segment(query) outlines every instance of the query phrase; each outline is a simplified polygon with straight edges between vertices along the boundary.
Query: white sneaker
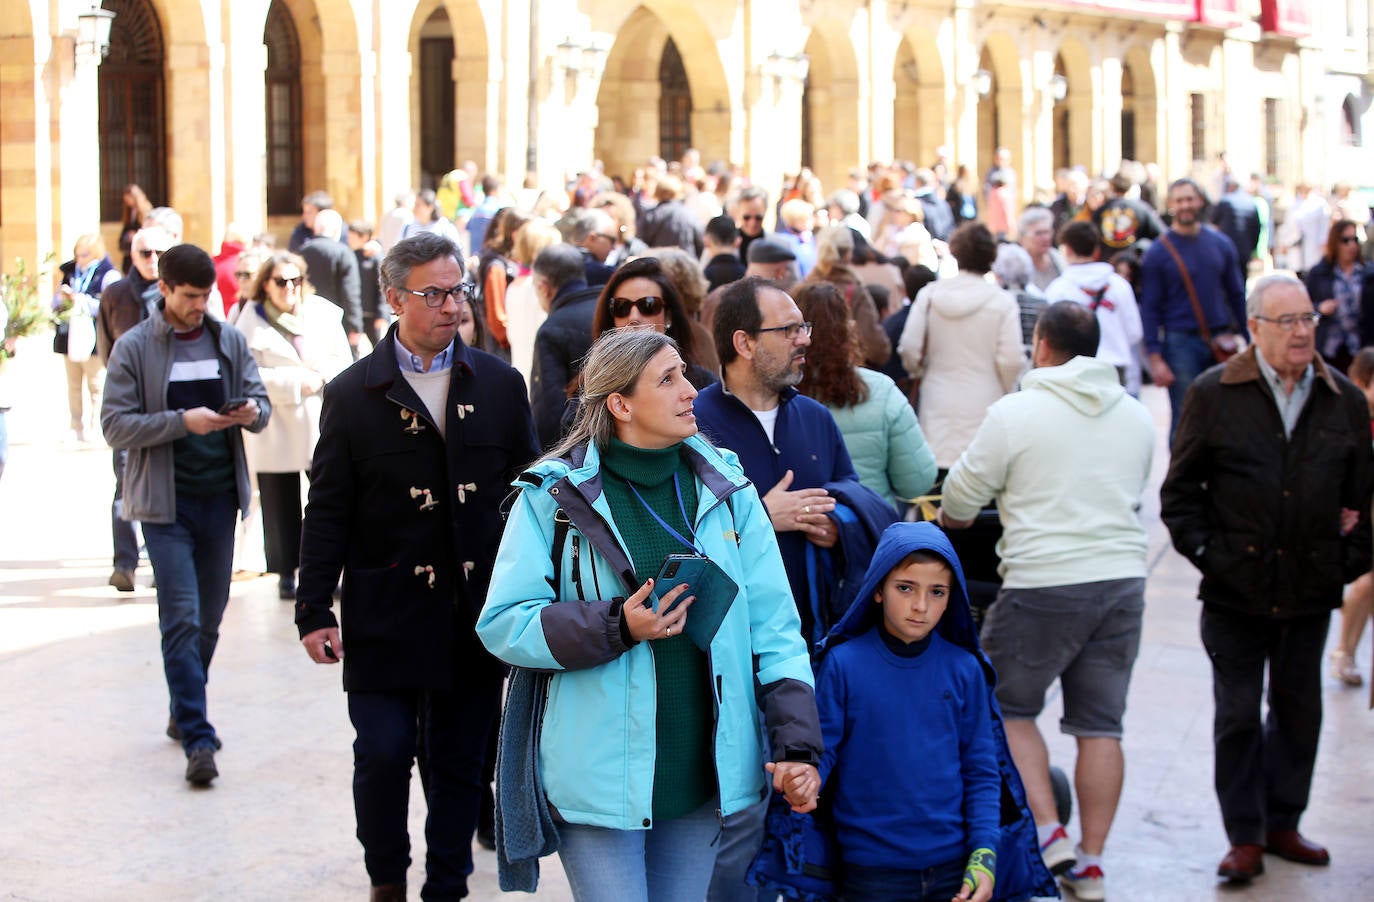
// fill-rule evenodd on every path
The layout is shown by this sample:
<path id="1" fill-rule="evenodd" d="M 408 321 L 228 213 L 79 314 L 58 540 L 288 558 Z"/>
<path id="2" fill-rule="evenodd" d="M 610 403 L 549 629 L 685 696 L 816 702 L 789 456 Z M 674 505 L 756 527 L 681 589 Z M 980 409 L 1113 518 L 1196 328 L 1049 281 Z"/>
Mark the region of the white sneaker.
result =
<path id="1" fill-rule="evenodd" d="M 1070 870 L 1076 863 L 1077 859 L 1074 846 L 1062 824 L 1054 832 L 1048 840 L 1041 845 L 1041 854 L 1047 868 L 1056 876 L 1061 875 Z"/>
<path id="2" fill-rule="evenodd" d="M 1105 879 L 1101 868 L 1096 865 L 1091 865 L 1081 870 L 1072 869 L 1060 875 L 1059 879 L 1062 886 L 1082 902 L 1100 902 L 1105 899 Z"/>

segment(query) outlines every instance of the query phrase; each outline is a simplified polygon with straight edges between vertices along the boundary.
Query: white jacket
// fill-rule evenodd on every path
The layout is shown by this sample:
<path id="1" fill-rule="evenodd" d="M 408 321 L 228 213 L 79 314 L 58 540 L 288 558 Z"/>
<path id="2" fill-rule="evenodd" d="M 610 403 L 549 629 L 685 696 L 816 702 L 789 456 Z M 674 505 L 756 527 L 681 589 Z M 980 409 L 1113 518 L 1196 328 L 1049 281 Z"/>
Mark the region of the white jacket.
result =
<path id="1" fill-rule="evenodd" d="M 918 412 L 919 422 L 940 468 L 950 468 L 977 431 L 988 406 L 1014 387 L 1025 366 L 1018 305 L 1011 295 L 981 275 L 963 272 L 923 287 L 914 301 L 897 347 L 904 367 L 911 374 L 922 374 Z"/>
<path id="2" fill-rule="evenodd" d="M 1150 477 L 1155 428 L 1149 411 L 1120 387 L 1114 368 L 1098 358 L 1076 357 L 1061 366 L 1036 368 L 1022 378 L 1022 390 L 993 404 L 975 438 L 945 478 L 941 507 L 955 520 L 971 520 L 988 500 L 996 499 L 1005 534 L 997 545 L 1005 585 L 1010 588 L 1039 588 L 1146 576 L 1147 536 L 1138 516 L 1138 504 Z"/>
<path id="3" fill-rule="evenodd" d="M 305 394 L 304 387 L 313 375 L 320 375 L 327 382 L 352 363 L 352 355 L 342 324 L 343 310 L 328 300 L 311 294 L 302 301 L 298 315 L 304 320 L 302 353 L 268 322 L 258 303 L 249 303 L 242 307 L 235 325 L 244 334 L 272 406 L 272 416 L 266 428 L 259 434 L 243 433 L 250 472 L 284 473 L 308 471 L 319 435 L 319 420 L 322 402 L 321 393 Z"/>
<path id="4" fill-rule="evenodd" d="M 1126 371 L 1126 391 L 1138 397 L 1141 384 L 1141 367 L 1135 349 L 1143 337 L 1143 327 L 1134 292 L 1129 283 L 1115 272 L 1111 265 L 1104 261 L 1070 265 L 1045 291 L 1049 303 L 1067 300 L 1091 307 L 1097 292 L 1106 289 L 1096 310 L 1101 335 L 1097 358 Z"/>

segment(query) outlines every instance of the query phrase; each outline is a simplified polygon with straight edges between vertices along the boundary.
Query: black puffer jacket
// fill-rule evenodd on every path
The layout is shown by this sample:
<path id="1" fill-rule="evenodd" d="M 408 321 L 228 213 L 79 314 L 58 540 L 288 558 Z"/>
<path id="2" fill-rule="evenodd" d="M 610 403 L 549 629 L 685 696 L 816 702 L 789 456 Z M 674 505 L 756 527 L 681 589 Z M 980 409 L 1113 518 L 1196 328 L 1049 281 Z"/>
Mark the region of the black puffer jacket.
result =
<path id="1" fill-rule="evenodd" d="M 1374 468 L 1368 404 L 1361 391 L 1318 359 L 1310 393 L 1291 438 L 1285 438 L 1282 420 L 1252 348 L 1225 364 L 1208 370 L 1190 387 L 1174 442 L 1171 465 L 1161 490 L 1162 516 L 1176 548 L 1202 570 L 1200 600 L 1249 614 L 1280 618 L 1320 613 L 1341 606 L 1343 585 L 1371 568 L 1370 502 Z M 1347 537 L 1340 534 L 1341 508 L 1359 511 L 1361 524 Z"/>

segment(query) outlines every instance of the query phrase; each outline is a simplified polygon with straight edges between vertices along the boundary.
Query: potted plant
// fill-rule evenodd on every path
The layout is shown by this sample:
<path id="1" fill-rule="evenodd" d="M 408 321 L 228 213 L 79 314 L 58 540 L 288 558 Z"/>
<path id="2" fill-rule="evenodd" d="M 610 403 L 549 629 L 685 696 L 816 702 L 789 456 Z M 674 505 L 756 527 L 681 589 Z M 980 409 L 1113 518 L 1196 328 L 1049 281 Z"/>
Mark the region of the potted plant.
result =
<path id="1" fill-rule="evenodd" d="M 4 305 L 6 314 L 3 339 L 0 343 L 0 368 L 15 352 L 15 346 L 18 339 L 43 331 L 52 325 L 53 317 L 49 305 L 40 299 L 40 285 L 45 282 L 51 270 L 53 256 L 49 255 L 36 271 L 31 272 L 22 258 L 16 258 L 14 271 L 0 274 L 0 299 Z"/>

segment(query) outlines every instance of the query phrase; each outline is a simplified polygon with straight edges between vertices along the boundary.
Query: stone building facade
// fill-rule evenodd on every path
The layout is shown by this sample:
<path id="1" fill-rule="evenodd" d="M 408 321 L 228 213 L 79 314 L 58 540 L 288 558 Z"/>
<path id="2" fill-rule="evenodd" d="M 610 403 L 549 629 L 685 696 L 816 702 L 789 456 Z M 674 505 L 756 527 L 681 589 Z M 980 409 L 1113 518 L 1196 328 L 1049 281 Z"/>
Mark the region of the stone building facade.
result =
<path id="1" fill-rule="evenodd" d="M 77 41 L 78 19 L 92 0 L 8 0 L 0 5 L 0 259 L 65 257 L 75 237 L 102 224 L 112 234 L 124 183 L 141 183 L 155 204 L 169 204 L 184 213 L 189 241 L 216 247 L 226 222 L 283 230 L 304 191 L 325 188 L 345 215 L 375 218 L 399 190 L 426 184 L 466 159 L 518 186 L 528 171 L 541 187 L 554 187 L 595 158 L 626 177 L 644 159 L 696 146 L 705 160 L 729 159 L 770 190 L 806 162 L 833 188 L 849 169 L 875 159 L 933 160 L 938 146 L 982 173 L 998 145 L 1009 147 L 1027 197 L 1063 164 L 1110 172 L 1123 157 L 1158 163 L 1165 178 L 1198 171 L 1225 151 L 1233 168 L 1294 180 L 1374 182 L 1363 138 L 1370 117 L 1370 0 L 1011 0 L 284 0 L 102 0 L 116 14 L 108 57 Z"/>

